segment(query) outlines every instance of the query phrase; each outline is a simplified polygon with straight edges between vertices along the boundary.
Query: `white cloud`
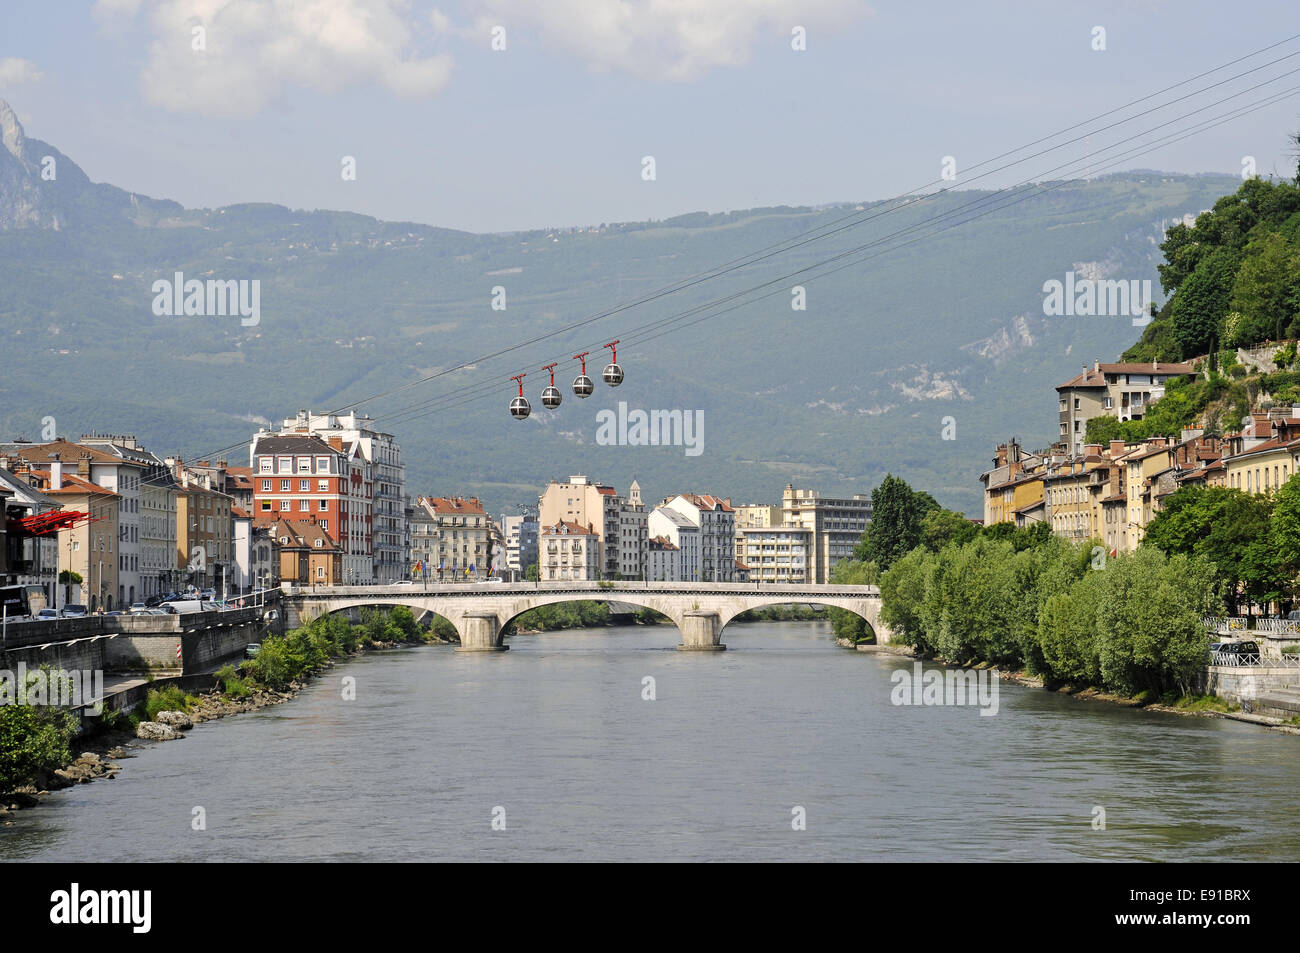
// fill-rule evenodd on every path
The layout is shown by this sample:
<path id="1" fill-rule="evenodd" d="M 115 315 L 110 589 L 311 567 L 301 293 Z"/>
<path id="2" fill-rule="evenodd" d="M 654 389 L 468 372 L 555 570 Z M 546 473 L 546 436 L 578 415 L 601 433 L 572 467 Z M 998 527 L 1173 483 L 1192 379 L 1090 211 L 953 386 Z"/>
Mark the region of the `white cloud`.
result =
<path id="1" fill-rule="evenodd" d="M 474 0 L 480 30 L 493 23 L 505 26 L 509 34 L 517 27 L 536 34 L 545 47 L 577 57 L 599 72 L 622 71 L 650 80 L 683 81 L 693 80 L 712 68 L 742 65 L 748 61 L 754 48 L 766 38 L 789 46 L 794 26 L 803 26 L 808 32 L 808 50 L 814 50 L 819 36 L 871 15 L 870 8 L 858 0 L 543 0 Z"/>
<path id="2" fill-rule="evenodd" d="M 376 83 L 403 97 L 424 97 L 439 92 L 449 82 L 453 59 L 443 54 L 420 56 L 415 51 L 408 3 L 403 0 L 115 0 L 100 0 L 94 12 L 106 23 L 133 16 L 143 5 L 153 41 L 140 79 L 146 98 L 172 111 L 228 116 L 252 116 L 292 85 L 329 93 L 359 84 Z M 194 49 L 194 27 L 204 27 L 203 50 Z"/>
<path id="3" fill-rule="evenodd" d="M 0 89 L 18 86 L 30 82 L 34 82 L 40 79 L 42 75 L 31 61 L 18 58 L 0 58 Z"/>

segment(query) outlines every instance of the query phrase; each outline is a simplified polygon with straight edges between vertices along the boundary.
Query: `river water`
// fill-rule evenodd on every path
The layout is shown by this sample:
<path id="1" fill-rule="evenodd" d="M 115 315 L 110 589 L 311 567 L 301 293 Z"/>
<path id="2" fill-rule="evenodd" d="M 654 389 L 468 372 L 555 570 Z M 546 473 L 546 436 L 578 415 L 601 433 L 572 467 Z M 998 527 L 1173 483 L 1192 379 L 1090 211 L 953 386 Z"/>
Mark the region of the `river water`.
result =
<path id="1" fill-rule="evenodd" d="M 0 830 L 0 859 L 83 861 L 755 860 L 1293 860 L 1300 851 L 1300 738 L 1226 720 L 1142 712 L 1002 683 L 996 716 L 980 716 L 978 708 L 891 705 L 891 673 L 911 660 L 836 648 L 826 623 L 759 623 L 728 626 L 725 653 L 678 653 L 676 630 L 665 626 L 566 631 L 512 638 L 510 652 L 475 655 L 435 646 L 375 653 L 338 666 L 288 704 L 199 725 L 182 741 L 151 745 L 124 762 L 120 777 L 60 791 Z M 343 676 L 355 677 L 356 700 L 342 699 Z M 195 807 L 204 808 L 207 830 L 192 830 Z M 654 678 L 655 700 L 643 700 L 645 677 Z M 1105 810 L 1105 830 L 1094 828 L 1097 807 Z M 793 829 L 799 807 L 807 829 Z"/>

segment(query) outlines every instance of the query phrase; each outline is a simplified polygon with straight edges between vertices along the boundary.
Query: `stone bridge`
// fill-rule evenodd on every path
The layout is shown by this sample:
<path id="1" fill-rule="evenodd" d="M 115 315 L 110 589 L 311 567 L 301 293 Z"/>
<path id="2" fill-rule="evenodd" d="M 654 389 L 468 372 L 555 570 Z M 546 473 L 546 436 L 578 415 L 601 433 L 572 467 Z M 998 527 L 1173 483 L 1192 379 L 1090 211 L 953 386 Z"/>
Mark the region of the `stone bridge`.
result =
<path id="1" fill-rule="evenodd" d="M 420 615 L 427 611 L 442 616 L 454 625 L 461 639 L 460 651 L 504 651 L 502 631 L 511 620 L 530 609 L 571 601 L 588 600 L 623 603 L 654 610 L 674 621 L 682 636 L 679 650 L 716 651 L 726 648 L 721 641 L 722 630 L 734 618 L 747 610 L 782 604 L 814 604 L 840 608 L 863 617 L 875 632 L 878 644 L 889 642 L 890 632 L 879 622 L 880 594 L 876 586 L 616 581 L 438 585 L 426 589 L 418 585 L 319 587 L 286 588 L 282 600 L 286 624 L 293 628 L 321 615 L 360 607 L 405 605 Z"/>

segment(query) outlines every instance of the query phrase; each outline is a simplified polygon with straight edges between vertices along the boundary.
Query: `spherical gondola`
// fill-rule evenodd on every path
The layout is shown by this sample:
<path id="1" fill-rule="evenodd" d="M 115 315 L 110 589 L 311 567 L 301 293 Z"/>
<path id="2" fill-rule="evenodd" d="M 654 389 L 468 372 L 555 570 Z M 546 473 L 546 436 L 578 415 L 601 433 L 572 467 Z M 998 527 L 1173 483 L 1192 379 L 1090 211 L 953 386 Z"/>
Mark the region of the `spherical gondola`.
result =
<path id="1" fill-rule="evenodd" d="M 543 405 L 548 409 L 554 409 L 560 406 L 562 402 L 562 395 L 558 388 L 554 386 L 554 368 L 558 365 L 554 363 L 546 365 L 542 368 L 550 373 L 550 384 L 543 390 L 541 398 Z"/>
<path id="2" fill-rule="evenodd" d="M 620 342 L 616 340 L 603 346 L 611 349 L 611 363 L 604 368 L 602 375 L 604 382 L 611 387 L 617 387 L 624 381 L 624 372 L 617 362 L 616 345 Z"/>
<path id="3" fill-rule="evenodd" d="M 530 404 L 523 394 L 522 380 L 525 374 L 519 374 L 510 379 L 518 382 L 519 390 L 518 396 L 511 400 L 509 409 L 511 414 L 515 419 L 522 420 L 527 418 L 530 413 Z"/>

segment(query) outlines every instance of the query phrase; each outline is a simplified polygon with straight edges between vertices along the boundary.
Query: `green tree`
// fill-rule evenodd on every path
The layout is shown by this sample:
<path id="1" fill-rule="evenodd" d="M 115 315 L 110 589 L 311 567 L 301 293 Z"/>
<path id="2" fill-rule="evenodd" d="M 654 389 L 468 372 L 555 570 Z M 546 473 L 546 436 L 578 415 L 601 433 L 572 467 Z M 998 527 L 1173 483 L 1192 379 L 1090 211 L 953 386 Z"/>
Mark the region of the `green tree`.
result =
<path id="1" fill-rule="evenodd" d="M 1278 491 L 1269 526 L 1269 543 L 1272 552 L 1276 553 L 1276 566 L 1282 586 L 1290 598 L 1294 598 L 1297 578 L 1300 574 L 1300 474 L 1292 476 Z"/>
<path id="2" fill-rule="evenodd" d="M 836 638 L 848 639 L 854 642 L 875 641 L 875 633 L 864 619 L 855 613 L 829 606 L 827 614 Z M 854 585 L 878 585 L 880 581 L 880 574 L 875 564 L 858 562 L 853 560 L 843 560 L 832 569 L 830 581 L 837 584 Z"/>
<path id="3" fill-rule="evenodd" d="M 880 586 L 882 599 L 881 620 L 892 632 L 895 642 L 913 647 L 922 654 L 927 655 L 935 653 L 934 644 L 927 634 L 921 611 L 924 604 L 935 557 L 923 548 L 916 548 L 900 559 L 881 577 Z"/>
<path id="4" fill-rule="evenodd" d="M 921 543 L 932 552 L 937 552 L 950 543 L 962 544 L 971 540 L 979 533 L 979 527 L 972 523 L 964 514 L 941 508 L 935 508 L 926 513 L 921 522 Z"/>
<path id="5" fill-rule="evenodd" d="M 524 574 L 526 580 L 535 582 L 539 581 L 539 565 L 536 561 L 528 565 Z"/>
<path id="6" fill-rule="evenodd" d="M 1221 338 L 1223 320 L 1229 309 L 1229 302 L 1239 258 L 1235 251 L 1217 249 L 1199 262 L 1196 268 L 1179 287 L 1171 303 L 1170 317 L 1173 334 L 1178 344 L 1182 358 L 1187 359 L 1207 352 L 1213 340 Z"/>
<path id="7" fill-rule="evenodd" d="M 925 516 L 939 506 L 929 494 L 914 492 L 903 479 L 888 474 L 872 492 L 872 519 L 855 551 L 857 561 L 874 563 L 883 571 L 922 542 L 922 522 Z"/>

